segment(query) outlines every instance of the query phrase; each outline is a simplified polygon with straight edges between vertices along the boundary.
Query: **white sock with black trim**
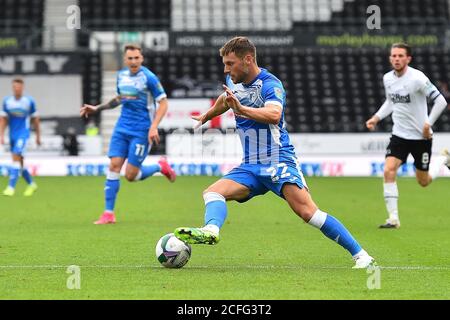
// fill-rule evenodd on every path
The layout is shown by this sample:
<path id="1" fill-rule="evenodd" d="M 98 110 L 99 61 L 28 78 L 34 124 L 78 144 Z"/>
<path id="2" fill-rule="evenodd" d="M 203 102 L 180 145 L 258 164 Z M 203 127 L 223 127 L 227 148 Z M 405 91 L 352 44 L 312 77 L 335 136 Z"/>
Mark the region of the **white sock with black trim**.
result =
<path id="1" fill-rule="evenodd" d="M 398 196 L 399 198 L 398 188 L 396 182 L 392 182 L 394 183 L 384 183 L 383 188 L 384 186 L 384 197 L 387 210 L 389 214 L 389 219 L 394 220 L 399 220 L 398 205 Z"/>

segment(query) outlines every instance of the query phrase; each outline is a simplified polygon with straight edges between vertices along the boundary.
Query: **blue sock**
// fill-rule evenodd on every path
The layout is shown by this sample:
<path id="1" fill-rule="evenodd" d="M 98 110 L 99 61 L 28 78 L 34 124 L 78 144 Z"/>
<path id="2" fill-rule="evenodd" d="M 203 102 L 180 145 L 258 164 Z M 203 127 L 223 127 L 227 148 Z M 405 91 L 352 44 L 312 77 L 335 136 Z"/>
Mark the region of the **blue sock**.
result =
<path id="1" fill-rule="evenodd" d="M 14 188 L 15 188 L 16 185 L 19 177 L 20 168 L 20 164 L 13 163 L 9 170 L 9 187 Z"/>
<path id="2" fill-rule="evenodd" d="M 30 173 L 27 169 L 27 168 L 24 167 L 22 170 L 22 176 L 25 180 L 27 183 L 28 184 L 32 184 L 33 182 L 33 181 L 32 177 Z"/>
<path id="3" fill-rule="evenodd" d="M 358 243 L 344 226 L 342 223 L 332 216 L 325 213 L 319 210 L 318 209 L 314 215 L 308 223 L 319 228 L 325 236 L 334 241 L 349 251 L 352 256 L 358 253 L 362 250 L 361 246 Z"/>
<path id="4" fill-rule="evenodd" d="M 109 172 L 107 176 L 107 179 L 105 183 L 105 211 L 108 211 L 113 212 L 114 210 L 117 194 L 120 188 L 120 173 L 110 172 Z"/>
<path id="5" fill-rule="evenodd" d="M 157 172 L 161 172 L 161 168 L 159 164 L 155 164 L 153 165 L 145 166 L 141 166 L 140 171 L 141 169 L 141 174 L 139 180 L 143 180 L 153 175 Z"/>
<path id="6" fill-rule="evenodd" d="M 222 195 L 214 192 L 208 192 L 203 195 L 205 202 L 206 207 L 205 216 L 205 225 L 211 224 L 216 225 L 220 229 L 224 223 L 227 215 L 227 209 L 225 199 Z"/>

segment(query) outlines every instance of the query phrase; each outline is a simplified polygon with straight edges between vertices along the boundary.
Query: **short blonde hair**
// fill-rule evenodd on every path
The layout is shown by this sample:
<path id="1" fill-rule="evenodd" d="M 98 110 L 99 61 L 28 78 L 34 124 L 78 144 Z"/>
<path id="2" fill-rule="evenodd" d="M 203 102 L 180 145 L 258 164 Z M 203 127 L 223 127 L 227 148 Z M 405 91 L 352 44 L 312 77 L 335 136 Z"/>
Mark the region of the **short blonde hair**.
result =
<path id="1" fill-rule="evenodd" d="M 142 49 L 139 45 L 135 44 L 128 44 L 124 46 L 124 54 L 129 50 L 139 50 L 142 54 Z"/>

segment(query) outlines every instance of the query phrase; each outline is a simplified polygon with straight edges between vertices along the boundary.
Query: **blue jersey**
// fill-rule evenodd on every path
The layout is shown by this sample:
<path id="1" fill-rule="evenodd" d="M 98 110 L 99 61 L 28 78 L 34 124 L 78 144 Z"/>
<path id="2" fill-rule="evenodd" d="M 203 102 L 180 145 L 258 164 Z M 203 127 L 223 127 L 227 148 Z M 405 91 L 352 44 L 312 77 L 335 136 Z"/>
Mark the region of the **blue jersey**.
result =
<path id="1" fill-rule="evenodd" d="M 281 81 L 265 69 L 261 68 L 261 71 L 255 79 L 249 84 L 234 84 L 228 74 L 226 80 L 226 84 L 233 92 L 243 106 L 255 108 L 261 108 L 268 104 L 278 105 L 282 109 L 282 113 L 280 121 L 277 125 L 261 123 L 253 120 L 241 117 L 235 114 L 236 125 L 243 149 L 243 163 L 250 164 L 265 164 L 282 162 L 287 159 L 291 160 L 295 155 L 294 148 L 290 141 L 284 120 L 284 110 L 286 103 L 286 95 Z"/>
<path id="2" fill-rule="evenodd" d="M 120 70 L 117 76 L 117 92 L 121 99 L 122 109 L 120 117 L 116 125 L 116 131 L 136 136 L 147 136 L 152 120 L 151 112 L 155 110 L 157 101 L 158 102 L 167 96 L 157 76 L 145 67 L 141 67 L 137 74 L 132 74 L 128 68 Z"/>
<path id="3" fill-rule="evenodd" d="M 36 107 L 34 99 L 29 96 L 23 96 L 19 99 L 16 99 L 15 96 L 9 96 L 4 98 L 2 112 L 0 112 L 0 116 L 8 117 L 9 127 L 9 134 L 11 140 L 15 140 L 20 137 L 21 138 L 28 138 L 30 134 L 30 117 L 38 116 L 37 115 Z"/>

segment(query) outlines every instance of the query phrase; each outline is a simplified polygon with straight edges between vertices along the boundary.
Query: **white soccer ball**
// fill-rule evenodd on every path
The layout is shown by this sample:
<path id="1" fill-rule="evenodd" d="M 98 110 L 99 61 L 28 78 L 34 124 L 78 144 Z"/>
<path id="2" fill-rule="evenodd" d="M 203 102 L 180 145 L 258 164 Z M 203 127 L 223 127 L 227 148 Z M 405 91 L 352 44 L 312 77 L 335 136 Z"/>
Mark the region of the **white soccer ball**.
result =
<path id="1" fill-rule="evenodd" d="M 156 256 L 158 260 L 164 267 L 171 268 L 180 268 L 184 266 L 189 260 L 191 255 L 191 246 L 175 237 L 173 233 L 169 233 L 160 238 L 156 246 Z"/>

